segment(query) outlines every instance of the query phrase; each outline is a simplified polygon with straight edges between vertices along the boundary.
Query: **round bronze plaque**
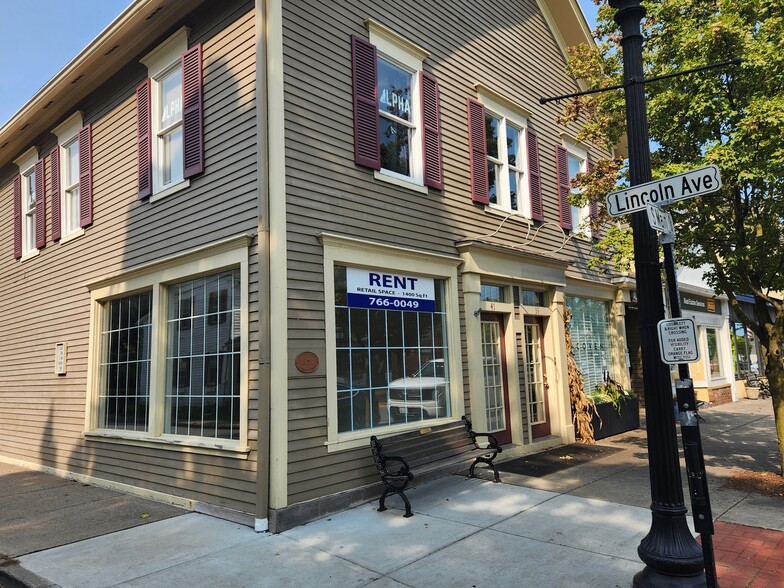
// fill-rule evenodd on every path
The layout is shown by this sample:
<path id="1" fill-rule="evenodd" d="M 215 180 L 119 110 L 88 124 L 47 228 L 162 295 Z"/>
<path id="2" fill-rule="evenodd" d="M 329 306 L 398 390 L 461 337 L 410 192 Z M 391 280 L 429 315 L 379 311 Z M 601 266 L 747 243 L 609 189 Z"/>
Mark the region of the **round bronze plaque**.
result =
<path id="1" fill-rule="evenodd" d="M 298 370 L 303 373 L 313 373 L 318 367 L 319 363 L 318 356 L 312 352 L 302 352 L 295 358 L 295 365 Z"/>

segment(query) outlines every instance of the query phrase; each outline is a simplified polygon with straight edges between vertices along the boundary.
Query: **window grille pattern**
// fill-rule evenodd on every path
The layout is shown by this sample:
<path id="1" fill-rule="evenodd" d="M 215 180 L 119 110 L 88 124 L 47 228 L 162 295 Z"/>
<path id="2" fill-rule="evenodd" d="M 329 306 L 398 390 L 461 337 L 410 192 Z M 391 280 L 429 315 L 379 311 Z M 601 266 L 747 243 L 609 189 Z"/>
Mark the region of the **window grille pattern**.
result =
<path id="1" fill-rule="evenodd" d="M 108 301 L 105 323 L 102 329 L 102 342 L 103 356 L 100 367 L 99 428 L 133 431 L 147 431 L 149 420 L 149 400 L 151 333 L 151 290 Z"/>
<path id="2" fill-rule="evenodd" d="M 228 439 L 240 439 L 240 326 L 241 285 L 239 269 L 173 284 L 168 287 L 167 317 L 166 390 L 166 433 Z"/>

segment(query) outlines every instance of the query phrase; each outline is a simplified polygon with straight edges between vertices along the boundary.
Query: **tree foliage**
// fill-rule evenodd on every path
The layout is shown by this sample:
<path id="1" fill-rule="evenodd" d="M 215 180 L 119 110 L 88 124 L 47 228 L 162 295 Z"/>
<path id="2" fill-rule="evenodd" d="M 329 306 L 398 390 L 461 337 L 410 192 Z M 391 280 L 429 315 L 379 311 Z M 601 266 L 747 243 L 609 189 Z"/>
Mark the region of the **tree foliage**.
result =
<path id="1" fill-rule="evenodd" d="M 708 266 L 707 281 L 716 291 L 726 293 L 738 316 L 759 338 L 772 391 L 782 468 L 784 472 L 784 365 L 781 360 L 784 337 L 784 186 L 784 0 L 642 0 L 648 14 L 643 22 L 645 76 L 651 78 L 741 57 L 741 64 L 646 83 L 647 111 L 652 150 L 653 178 L 672 175 L 711 163 L 719 167 L 724 186 L 721 191 L 679 202 L 670 208 L 676 224 L 676 246 L 678 261 L 690 267 Z M 594 89 L 622 83 L 621 34 L 613 20 L 614 10 L 603 0 L 593 0 L 600 5 L 595 32 L 596 45 L 571 48 L 568 72 Z M 559 119 L 565 126 L 578 119 L 584 124 L 577 137 L 614 146 L 625 131 L 624 99 L 622 89 L 582 97 L 567 104 Z M 583 198 L 600 203 L 605 236 L 598 246 L 614 261 L 616 271 L 628 268 L 632 250 L 628 229 L 608 218 L 603 206 L 608 184 L 623 179 L 623 168 L 618 160 L 599 163 L 591 174 L 580 176 L 576 182 L 584 188 Z M 735 298 L 736 292 L 755 296 L 754 313 L 745 313 Z"/>

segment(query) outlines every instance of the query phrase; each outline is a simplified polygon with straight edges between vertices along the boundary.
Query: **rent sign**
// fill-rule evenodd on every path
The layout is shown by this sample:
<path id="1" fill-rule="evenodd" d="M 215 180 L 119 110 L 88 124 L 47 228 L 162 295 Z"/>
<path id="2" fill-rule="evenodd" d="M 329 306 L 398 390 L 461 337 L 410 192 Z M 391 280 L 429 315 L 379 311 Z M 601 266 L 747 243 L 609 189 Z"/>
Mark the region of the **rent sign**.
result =
<path id="1" fill-rule="evenodd" d="M 393 310 L 407 310 L 421 312 L 435 312 L 435 288 L 434 279 L 380 271 L 354 268 L 346 268 L 347 292 L 347 303 L 349 307 L 371 308 Z"/>

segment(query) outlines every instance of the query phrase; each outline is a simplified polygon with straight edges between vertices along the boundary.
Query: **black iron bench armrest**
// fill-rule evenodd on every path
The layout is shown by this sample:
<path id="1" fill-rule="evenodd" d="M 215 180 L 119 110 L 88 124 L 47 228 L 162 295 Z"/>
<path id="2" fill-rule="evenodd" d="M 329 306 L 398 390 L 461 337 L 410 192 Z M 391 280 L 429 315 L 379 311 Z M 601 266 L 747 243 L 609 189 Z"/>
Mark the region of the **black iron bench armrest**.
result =
<path id="1" fill-rule="evenodd" d="M 405 458 L 398 456 L 388 456 L 381 454 L 382 463 L 382 467 L 387 471 L 387 475 L 394 476 L 407 475 L 413 477 L 413 476 L 410 472 L 410 467 Z M 395 471 L 390 470 L 389 465 L 391 463 L 399 463 L 400 467 Z"/>
<path id="2" fill-rule="evenodd" d="M 502 451 L 500 444 L 496 438 L 492 433 L 479 433 L 471 431 L 470 434 L 476 444 L 476 439 L 480 437 L 485 437 L 488 441 L 488 445 L 487 449 L 497 449 L 499 452 Z"/>

